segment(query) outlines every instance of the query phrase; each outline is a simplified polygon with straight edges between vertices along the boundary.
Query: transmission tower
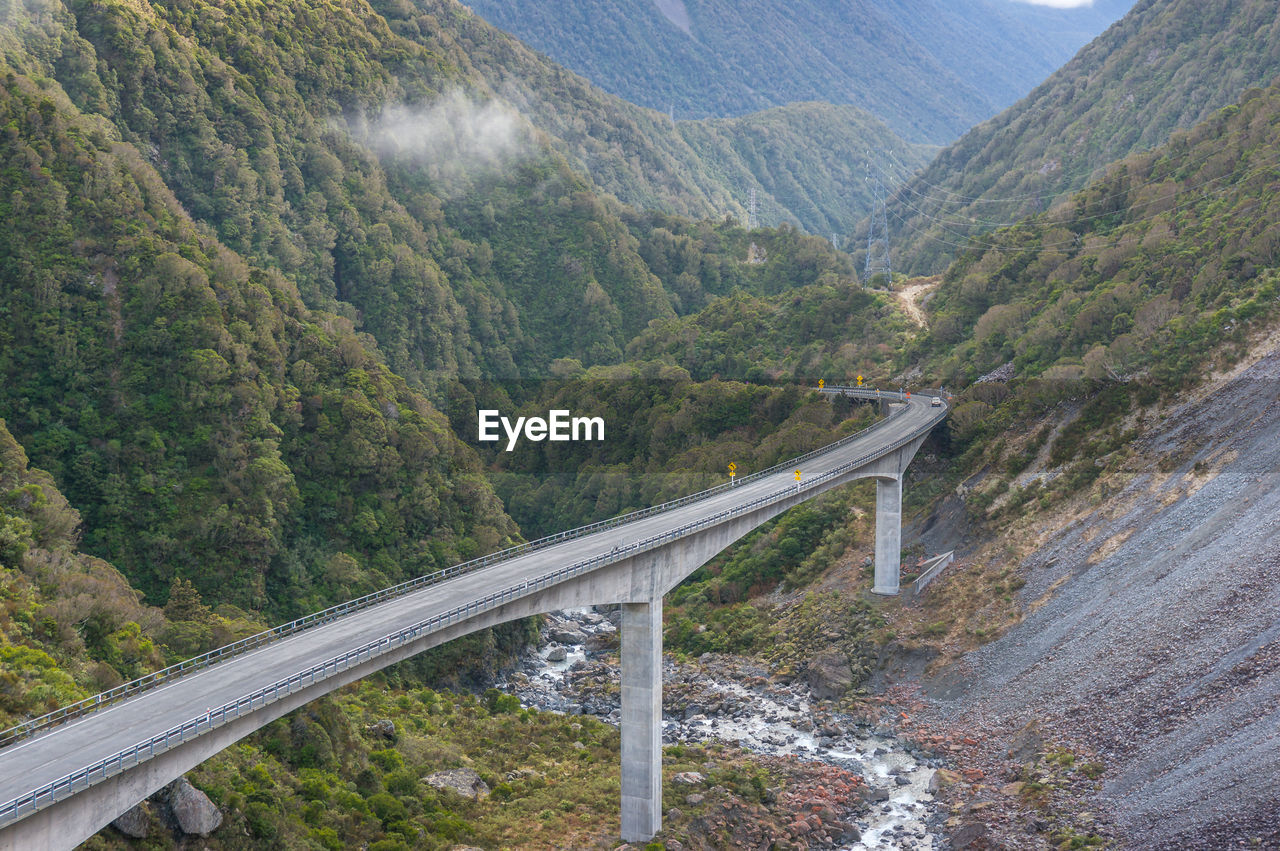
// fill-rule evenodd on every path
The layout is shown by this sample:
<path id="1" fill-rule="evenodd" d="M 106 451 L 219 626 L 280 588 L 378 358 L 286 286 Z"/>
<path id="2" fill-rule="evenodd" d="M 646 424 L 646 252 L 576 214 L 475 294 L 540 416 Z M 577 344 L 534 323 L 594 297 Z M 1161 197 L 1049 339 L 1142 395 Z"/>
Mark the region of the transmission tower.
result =
<path id="1" fill-rule="evenodd" d="M 867 180 L 871 185 L 873 196 L 873 205 L 868 232 L 868 242 L 864 274 L 864 280 L 869 282 L 875 275 L 883 275 L 887 284 L 893 280 L 889 250 L 889 239 L 885 188 L 878 175 L 869 175 Z"/>

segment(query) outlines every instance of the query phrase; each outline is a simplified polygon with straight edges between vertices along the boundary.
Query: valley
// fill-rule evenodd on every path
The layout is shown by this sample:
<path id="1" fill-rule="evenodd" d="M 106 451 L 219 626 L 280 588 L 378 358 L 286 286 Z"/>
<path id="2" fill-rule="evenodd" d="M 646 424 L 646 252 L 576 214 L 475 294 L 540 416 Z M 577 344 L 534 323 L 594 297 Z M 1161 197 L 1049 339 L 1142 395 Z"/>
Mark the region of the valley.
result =
<path id="1" fill-rule="evenodd" d="M 1280 40 L 1269 4 L 1249 0 L 1100 2 L 1078 9 L 984 0 L 964 14 L 932 0 L 861 0 L 846 7 L 578 2 L 553 10 L 435 0 L 31 2 L 0 5 L 0 790 L 0 847 L 409 849 L 542 848 L 1224 849 L 1280 847 L 1275 659 L 1280 369 Z M 886 181 L 892 277 L 862 281 L 875 178 Z M 955 560 L 918 595 L 911 586 L 929 557 L 954 550 Z"/>

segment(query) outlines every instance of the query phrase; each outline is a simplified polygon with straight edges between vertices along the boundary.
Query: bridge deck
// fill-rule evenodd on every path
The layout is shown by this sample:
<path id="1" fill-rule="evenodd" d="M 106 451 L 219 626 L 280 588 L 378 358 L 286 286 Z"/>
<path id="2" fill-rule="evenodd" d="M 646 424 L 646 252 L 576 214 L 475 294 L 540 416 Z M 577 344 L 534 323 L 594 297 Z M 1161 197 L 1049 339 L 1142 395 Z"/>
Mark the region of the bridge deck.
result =
<path id="1" fill-rule="evenodd" d="M 576 539 L 565 541 L 395 598 L 227 660 L 21 742 L 0 751 L 0 802 L 7 802 L 203 714 L 321 662 L 432 616 L 509 586 L 696 521 L 794 485 L 793 472 L 787 469 L 698 501 Z M 929 397 L 914 397 L 902 411 L 868 431 L 862 437 L 805 461 L 801 467 L 805 481 L 869 453 L 902 445 L 904 435 L 921 433 L 943 417 L 939 409 L 929 409 Z"/>

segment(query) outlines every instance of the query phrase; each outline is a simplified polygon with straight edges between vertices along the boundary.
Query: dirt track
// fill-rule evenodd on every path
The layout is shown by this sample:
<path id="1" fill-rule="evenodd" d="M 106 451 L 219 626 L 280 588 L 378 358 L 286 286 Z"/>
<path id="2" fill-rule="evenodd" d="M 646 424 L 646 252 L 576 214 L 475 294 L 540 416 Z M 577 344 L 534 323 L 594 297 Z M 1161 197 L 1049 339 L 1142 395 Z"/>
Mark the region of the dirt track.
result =
<path id="1" fill-rule="evenodd" d="M 1002 638 L 969 655 L 962 664 L 966 680 L 958 691 L 933 682 L 931 716 L 1004 738 L 1037 717 L 1058 737 L 1096 749 L 1106 764 L 1100 807 L 1109 812 L 1124 848 L 1214 849 L 1244 847 L 1280 848 L 1280 610 L 1280 352 L 1274 352 L 1205 398 L 1186 402 L 1140 440 L 1125 489 L 1054 535 L 1023 566 L 1023 604 L 1034 609 Z"/>

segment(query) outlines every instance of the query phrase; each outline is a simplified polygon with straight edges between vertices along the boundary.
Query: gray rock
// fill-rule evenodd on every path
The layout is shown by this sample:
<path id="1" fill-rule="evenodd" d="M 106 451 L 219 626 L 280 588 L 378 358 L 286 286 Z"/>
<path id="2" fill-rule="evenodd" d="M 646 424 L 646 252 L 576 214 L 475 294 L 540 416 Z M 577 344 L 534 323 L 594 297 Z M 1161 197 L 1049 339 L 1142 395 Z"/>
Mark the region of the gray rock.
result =
<path id="1" fill-rule="evenodd" d="M 881 787 L 869 787 L 864 790 L 863 796 L 865 800 L 871 803 L 889 801 L 889 793 L 888 789 Z"/>
<path id="2" fill-rule="evenodd" d="M 705 795 L 698 793 L 693 793 L 685 796 L 685 804 L 692 807 L 702 803 L 705 799 Z"/>
<path id="3" fill-rule="evenodd" d="M 223 816 L 220 811 L 203 792 L 197 789 L 183 776 L 168 785 L 166 794 L 168 805 L 181 831 L 185 834 L 206 837 L 222 824 Z"/>
<path id="4" fill-rule="evenodd" d="M 563 662 L 567 657 L 567 650 L 562 646 L 555 646 L 550 649 L 546 657 L 547 661 L 552 662 Z"/>
<path id="5" fill-rule="evenodd" d="M 150 818 L 144 801 L 130 809 L 112 822 L 112 826 L 125 835 L 137 839 L 145 839 L 148 835 Z"/>
<path id="6" fill-rule="evenodd" d="M 581 645 L 586 642 L 587 636 L 582 631 L 572 628 L 555 628 L 549 632 L 549 636 L 552 640 L 565 645 Z"/>
<path id="7" fill-rule="evenodd" d="M 848 659 L 843 653 L 833 650 L 824 650 L 810 659 L 805 672 L 805 678 L 814 696 L 821 700 L 836 699 L 846 694 L 854 682 Z"/>
<path id="8" fill-rule="evenodd" d="M 983 823 L 971 822 L 962 825 L 951 834 L 952 848 L 961 851 L 967 849 L 986 848 L 987 829 Z"/>
<path id="9" fill-rule="evenodd" d="M 837 841 L 842 845 L 848 845 L 861 842 L 862 837 L 861 832 L 856 825 L 842 822 L 837 822 L 832 826 L 840 830 L 840 833 Z"/>
<path id="10" fill-rule="evenodd" d="M 488 795 L 491 791 L 487 785 L 473 769 L 467 768 L 456 768 L 435 772 L 423 778 L 426 783 L 436 789 L 452 791 L 462 797 L 474 800 Z"/>
<path id="11" fill-rule="evenodd" d="M 678 773 L 672 777 L 672 782 L 676 784 L 693 786 L 702 784 L 705 780 L 705 776 L 698 772 L 688 771 Z"/>
<path id="12" fill-rule="evenodd" d="M 911 784 L 911 780 L 905 776 L 899 776 L 895 779 L 898 786 L 908 786 Z"/>
<path id="13" fill-rule="evenodd" d="M 585 649 L 589 652 L 599 652 L 608 649 L 617 644 L 616 632 L 611 632 L 606 631 L 593 634 L 587 637 L 585 643 Z"/>

